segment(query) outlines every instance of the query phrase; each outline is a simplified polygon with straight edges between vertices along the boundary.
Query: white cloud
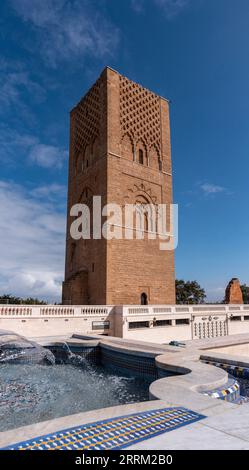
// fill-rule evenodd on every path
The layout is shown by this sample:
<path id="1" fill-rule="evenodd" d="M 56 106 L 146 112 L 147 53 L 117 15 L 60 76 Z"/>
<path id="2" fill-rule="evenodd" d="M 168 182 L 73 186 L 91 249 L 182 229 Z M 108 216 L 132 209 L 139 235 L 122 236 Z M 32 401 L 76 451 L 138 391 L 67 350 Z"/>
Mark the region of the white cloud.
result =
<path id="1" fill-rule="evenodd" d="M 155 4 L 162 8 L 167 18 L 169 19 L 175 16 L 176 16 L 183 11 L 190 2 L 192 0 L 154 0 Z"/>
<path id="2" fill-rule="evenodd" d="M 227 189 L 224 187 L 217 185 L 209 183 L 205 183 L 200 185 L 201 190 L 203 191 L 205 195 L 214 195 L 214 194 L 227 192 Z"/>
<path id="3" fill-rule="evenodd" d="M 6 282 L 4 292 L 11 293 L 14 295 L 25 298 L 28 297 L 38 298 L 40 300 L 49 300 L 50 302 L 61 301 L 61 281 L 60 277 L 54 279 L 53 276 L 56 276 L 56 273 L 46 272 L 34 271 L 31 273 L 23 272 L 15 274 Z"/>
<path id="4" fill-rule="evenodd" d="M 95 9 L 92 1 L 84 0 L 11 0 L 14 8 L 17 13 L 25 21 L 30 23 L 35 31 L 39 42 L 39 50 L 50 65 L 55 67 L 62 60 L 70 60 L 74 58 L 83 60 L 86 55 L 90 55 L 98 58 L 102 58 L 112 54 L 116 47 L 118 42 L 119 34 L 118 29 L 100 13 L 98 3 Z"/>
<path id="5" fill-rule="evenodd" d="M 65 211 L 59 211 L 56 201 L 52 202 L 43 202 L 35 196 L 35 189 L 30 191 L 18 185 L 0 180 L 0 247 L 1 269 L 0 292 L 26 297 L 34 296 L 51 301 L 59 301 L 61 294 L 61 284 L 63 276 L 64 266 L 65 226 Z M 53 192 L 56 185 L 51 185 Z M 49 185 L 46 190 L 49 192 Z"/>
<path id="6" fill-rule="evenodd" d="M 7 164 L 15 164 L 18 162 L 18 158 L 45 168 L 61 168 L 66 160 L 67 156 L 67 151 L 64 149 L 58 146 L 41 143 L 38 137 L 28 134 L 21 134 L 15 130 L 4 125 L 0 125 L 0 160 Z"/>
<path id="7" fill-rule="evenodd" d="M 46 90 L 34 79 L 33 79 L 22 63 L 8 60 L 1 58 L 0 61 L 0 113 L 4 114 L 9 111 L 13 112 L 13 109 L 20 114 L 30 119 L 32 114 L 27 103 L 27 96 L 32 97 L 32 103 L 40 103 L 46 99 Z"/>
<path id="8" fill-rule="evenodd" d="M 49 185 L 38 186 L 31 191 L 31 195 L 34 197 L 39 198 L 46 198 L 47 201 L 52 201 L 57 200 L 58 202 L 58 198 L 64 198 L 65 200 L 67 190 L 66 186 L 55 183 L 53 183 Z"/>
<path id="9" fill-rule="evenodd" d="M 61 168 L 65 160 L 67 155 L 66 151 L 54 146 L 42 144 L 33 145 L 29 153 L 29 158 L 31 162 L 35 163 L 40 166 L 46 168 L 50 168 L 54 167 Z"/>

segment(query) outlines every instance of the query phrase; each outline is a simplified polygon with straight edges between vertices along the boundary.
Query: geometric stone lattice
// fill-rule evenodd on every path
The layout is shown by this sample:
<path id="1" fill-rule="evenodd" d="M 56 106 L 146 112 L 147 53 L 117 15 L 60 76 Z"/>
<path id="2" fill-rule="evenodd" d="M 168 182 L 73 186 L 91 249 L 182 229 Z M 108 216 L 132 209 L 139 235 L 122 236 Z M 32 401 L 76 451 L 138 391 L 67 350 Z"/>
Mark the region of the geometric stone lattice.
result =
<path id="1" fill-rule="evenodd" d="M 153 93 L 147 90 L 141 86 L 129 80 L 122 76 L 120 76 L 120 120 L 122 136 L 128 135 L 134 143 L 140 140 L 144 143 L 148 151 L 154 146 L 159 156 L 161 153 L 161 127 L 160 104 L 160 98 Z"/>
<path id="2" fill-rule="evenodd" d="M 73 142 L 74 146 L 74 152 L 84 152 L 87 145 L 93 142 L 99 134 L 100 118 L 100 79 L 95 84 L 81 101 L 78 105 L 75 112 L 75 119 L 74 138 Z"/>

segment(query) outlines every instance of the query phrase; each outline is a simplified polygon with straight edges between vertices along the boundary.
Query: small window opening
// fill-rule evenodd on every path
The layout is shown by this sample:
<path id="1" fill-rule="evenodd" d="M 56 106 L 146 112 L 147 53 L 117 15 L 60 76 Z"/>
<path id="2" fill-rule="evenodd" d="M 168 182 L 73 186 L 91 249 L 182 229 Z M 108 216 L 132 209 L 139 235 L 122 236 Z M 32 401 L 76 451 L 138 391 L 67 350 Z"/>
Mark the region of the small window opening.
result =
<path id="1" fill-rule="evenodd" d="M 144 164 L 144 159 L 143 150 L 139 149 L 139 162 L 140 164 Z"/>
<path id="2" fill-rule="evenodd" d="M 148 305 L 148 300 L 147 295 L 146 293 L 142 293 L 141 296 L 141 305 Z"/>

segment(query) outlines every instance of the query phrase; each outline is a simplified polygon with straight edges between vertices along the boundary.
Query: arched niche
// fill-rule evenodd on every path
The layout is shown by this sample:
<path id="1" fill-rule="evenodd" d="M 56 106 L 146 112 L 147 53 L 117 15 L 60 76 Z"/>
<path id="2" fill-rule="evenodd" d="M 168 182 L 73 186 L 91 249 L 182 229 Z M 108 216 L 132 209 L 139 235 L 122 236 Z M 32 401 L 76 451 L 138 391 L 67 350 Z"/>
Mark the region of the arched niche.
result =
<path id="1" fill-rule="evenodd" d="M 129 160 L 133 160 L 134 158 L 134 148 L 133 144 L 132 139 L 129 134 L 125 134 L 122 139 L 121 144 L 121 156 Z"/>
<path id="2" fill-rule="evenodd" d="M 136 145 L 136 162 L 142 165 L 147 166 L 148 166 L 148 156 L 147 149 L 145 143 L 141 140 L 139 140 Z"/>
<path id="3" fill-rule="evenodd" d="M 149 166 L 154 169 L 162 171 L 161 170 L 160 156 L 157 149 L 154 145 L 150 148 L 149 155 Z"/>

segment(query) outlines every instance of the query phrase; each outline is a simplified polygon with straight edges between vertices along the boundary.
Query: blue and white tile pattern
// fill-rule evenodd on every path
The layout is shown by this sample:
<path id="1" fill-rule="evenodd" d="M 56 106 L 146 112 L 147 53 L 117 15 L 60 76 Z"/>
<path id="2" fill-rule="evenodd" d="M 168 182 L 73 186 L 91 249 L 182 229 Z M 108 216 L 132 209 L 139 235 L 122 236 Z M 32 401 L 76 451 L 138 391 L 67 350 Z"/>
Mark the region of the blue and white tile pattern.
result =
<path id="1" fill-rule="evenodd" d="M 37 437 L 23 442 L 17 443 L 5 448 L 7 450 L 104 450 L 121 449 L 141 441 L 195 422 L 205 418 L 205 416 L 181 407 L 163 408 L 105 420 L 72 428 L 59 431 L 55 433 Z"/>

